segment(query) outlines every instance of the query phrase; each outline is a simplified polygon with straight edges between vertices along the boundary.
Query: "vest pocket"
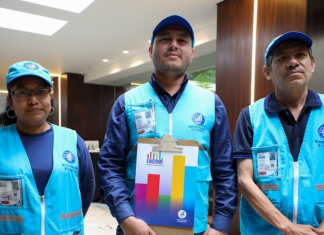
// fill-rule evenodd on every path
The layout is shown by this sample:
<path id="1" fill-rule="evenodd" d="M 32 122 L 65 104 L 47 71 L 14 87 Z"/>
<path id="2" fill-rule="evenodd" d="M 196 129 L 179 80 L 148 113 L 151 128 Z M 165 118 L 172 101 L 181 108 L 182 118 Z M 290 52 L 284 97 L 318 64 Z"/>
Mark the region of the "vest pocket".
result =
<path id="1" fill-rule="evenodd" d="M 256 180 L 261 179 L 259 180 L 266 179 L 280 179 L 281 177 L 281 171 L 280 173 L 281 164 L 279 152 L 279 146 L 277 145 L 272 146 L 252 147 L 253 169 L 254 179 Z"/>
<path id="2" fill-rule="evenodd" d="M 318 227 L 319 225 L 322 221 L 324 217 L 324 201 L 317 201 L 316 203 L 315 201 L 314 211 L 312 219 L 312 221 L 311 225 L 314 227 Z"/>
<path id="3" fill-rule="evenodd" d="M 66 235 L 79 234 L 83 234 L 83 214 L 81 209 L 77 211 L 74 211 L 60 214 L 61 228 L 61 232 L 60 234 Z"/>
<path id="4" fill-rule="evenodd" d="M 24 231 L 24 220 L 23 216 L 14 215 L 8 214 L 3 214 L 1 210 L 0 212 L 0 235 L 18 235 L 23 234 L 22 231 Z"/>
<path id="5" fill-rule="evenodd" d="M 63 231 L 59 234 L 64 235 L 82 235 L 84 234 L 84 230 L 83 225 L 80 225 L 76 227 L 68 230 Z"/>

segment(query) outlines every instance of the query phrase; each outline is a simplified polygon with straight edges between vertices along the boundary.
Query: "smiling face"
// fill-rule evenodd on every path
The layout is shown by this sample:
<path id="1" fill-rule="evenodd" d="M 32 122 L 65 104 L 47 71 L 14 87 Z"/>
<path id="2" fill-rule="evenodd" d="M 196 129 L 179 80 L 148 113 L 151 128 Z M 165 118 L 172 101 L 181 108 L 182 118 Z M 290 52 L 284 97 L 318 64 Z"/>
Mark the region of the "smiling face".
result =
<path id="1" fill-rule="evenodd" d="M 51 110 L 51 98 L 49 94 L 42 98 L 37 98 L 33 92 L 28 98 L 24 99 L 17 99 L 14 94 L 7 98 L 7 101 L 11 108 L 15 113 L 17 117 L 17 129 L 19 126 L 21 130 L 34 127 L 38 128 L 46 124 L 46 120 Z M 38 89 L 47 88 L 49 87 L 47 83 L 40 78 L 31 76 L 27 77 L 19 78 L 11 83 L 11 87 L 9 93 L 19 90 L 26 90 L 33 91 Z"/>
<path id="2" fill-rule="evenodd" d="M 274 50 L 272 56 L 271 70 L 264 65 L 263 71 L 267 79 L 271 79 L 277 92 L 301 91 L 308 88 L 308 84 L 313 72 L 314 72 L 316 63 L 315 59 L 310 57 L 308 48 L 305 44 L 300 41 L 294 40 L 290 40 L 282 43 L 277 46 Z"/>
<path id="3" fill-rule="evenodd" d="M 155 72 L 161 73 L 165 75 L 178 76 L 184 74 L 192 60 L 194 55 L 194 48 L 192 48 L 192 39 L 190 35 L 183 27 L 175 25 L 171 25 L 164 28 L 159 31 L 155 36 L 153 44 L 149 49 L 150 56 L 154 64 L 155 68 Z"/>

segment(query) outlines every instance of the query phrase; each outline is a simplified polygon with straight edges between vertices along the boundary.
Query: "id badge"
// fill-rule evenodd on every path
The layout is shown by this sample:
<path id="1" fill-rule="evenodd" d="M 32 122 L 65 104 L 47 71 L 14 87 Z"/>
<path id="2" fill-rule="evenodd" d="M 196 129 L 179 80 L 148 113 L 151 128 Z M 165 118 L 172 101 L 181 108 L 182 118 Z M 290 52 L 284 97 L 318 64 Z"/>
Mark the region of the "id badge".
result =
<path id="1" fill-rule="evenodd" d="M 23 205 L 22 192 L 22 184 L 20 179 L 16 179 L 10 180 L 11 179 L 6 180 L 0 179 L 0 206 L 13 206 L 20 207 Z"/>
<path id="2" fill-rule="evenodd" d="M 156 131 L 155 120 L 154 103 L 147 103 L 145 104 L 132 106 L 137 132 L 138 135 L 148 133 L 155 133 Z"/>
<path id="3" fill-rule="evenodd" d="M 269 175 L 277 176 L 278 174 L 278 157 L 277 152 L 259 152 L 258 154 L 257 152 L 257 157 L 258 175 L 261 176 L 271 176 Z"/>

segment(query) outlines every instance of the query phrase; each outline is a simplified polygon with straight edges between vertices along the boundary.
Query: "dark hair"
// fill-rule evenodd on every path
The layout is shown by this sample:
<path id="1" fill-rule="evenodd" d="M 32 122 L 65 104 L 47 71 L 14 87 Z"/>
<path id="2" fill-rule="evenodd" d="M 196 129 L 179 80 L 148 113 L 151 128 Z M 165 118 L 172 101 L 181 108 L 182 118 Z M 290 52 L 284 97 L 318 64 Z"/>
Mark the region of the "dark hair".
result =
<path id="1" fill-rule="evenodd" d="M 7 116 L 7 112 L 12 113 L 13 113 L 12 116 L 14 116 L 14 111 L 9 111 L 10 109 L 10 107 L 7 102 L 5 109 L 1 114 L 0 112 L 0 128 L 6 126 L 13 124 L 15 124 L 17 122 L 17 118 L 16 117 L 12 118 L 10 118 Z M 8 98 L 11 99 L 10 95 L 11 89 L 13 85 L 14 84 L 10 83 L 7 86 L 8 94 Z M 9 115 L 11 115 L 10 113 Z"/>
<path id="2" fill-rule="evenodd" d="M 7 112 L 11 113 L 8 115 L 14 116 L 14 112 L 13 110 L 9 111 L 7 110 L 10 110 L 10 107 L 7 103 L 6 106 L 5 110 L 1 113 L 0 114 L 0 127 L 9 126 L 7 125 L 15 124 L 17 121 L 16 115 L 14 118 L 10 118 L 7 116 Z"/>
<path id="3" fill-rule="evenodd" d="M 268 59 L 265 65 L 266 65 L 266 66 L 269 72 L 270 71 L 273 69 L 271 67 L 273 60 L 275 49 L 270 53 L 270 56 L 269 54 Z M 311 61 L 312 65 L 313 63 L 313 58 L 314 60 L 313 52 L 312 48 L 308 46 L 304 43 L 308 50 L 308 53 L 310 57 Z"/>

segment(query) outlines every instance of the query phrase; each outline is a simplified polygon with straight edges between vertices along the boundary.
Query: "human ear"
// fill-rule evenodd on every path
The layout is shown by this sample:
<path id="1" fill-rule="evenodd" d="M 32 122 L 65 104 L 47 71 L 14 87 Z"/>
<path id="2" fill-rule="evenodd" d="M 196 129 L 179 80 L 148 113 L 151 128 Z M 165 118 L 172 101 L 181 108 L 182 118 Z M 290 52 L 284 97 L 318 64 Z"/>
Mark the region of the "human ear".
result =
<path id="1" fill-rule="evenodd" d="M 152 59 L 152 53 L 153 47 L 152 44 L 149 48 L 149 54 L 151 61 Z"/>
<path id="2" fill-rule="evenodd" d="M 264 65 L 263 68 L 263 72 L 267 80 L 271 80 L 271 78 L 270 71 L 268 69 L 266 65 Z"/>

